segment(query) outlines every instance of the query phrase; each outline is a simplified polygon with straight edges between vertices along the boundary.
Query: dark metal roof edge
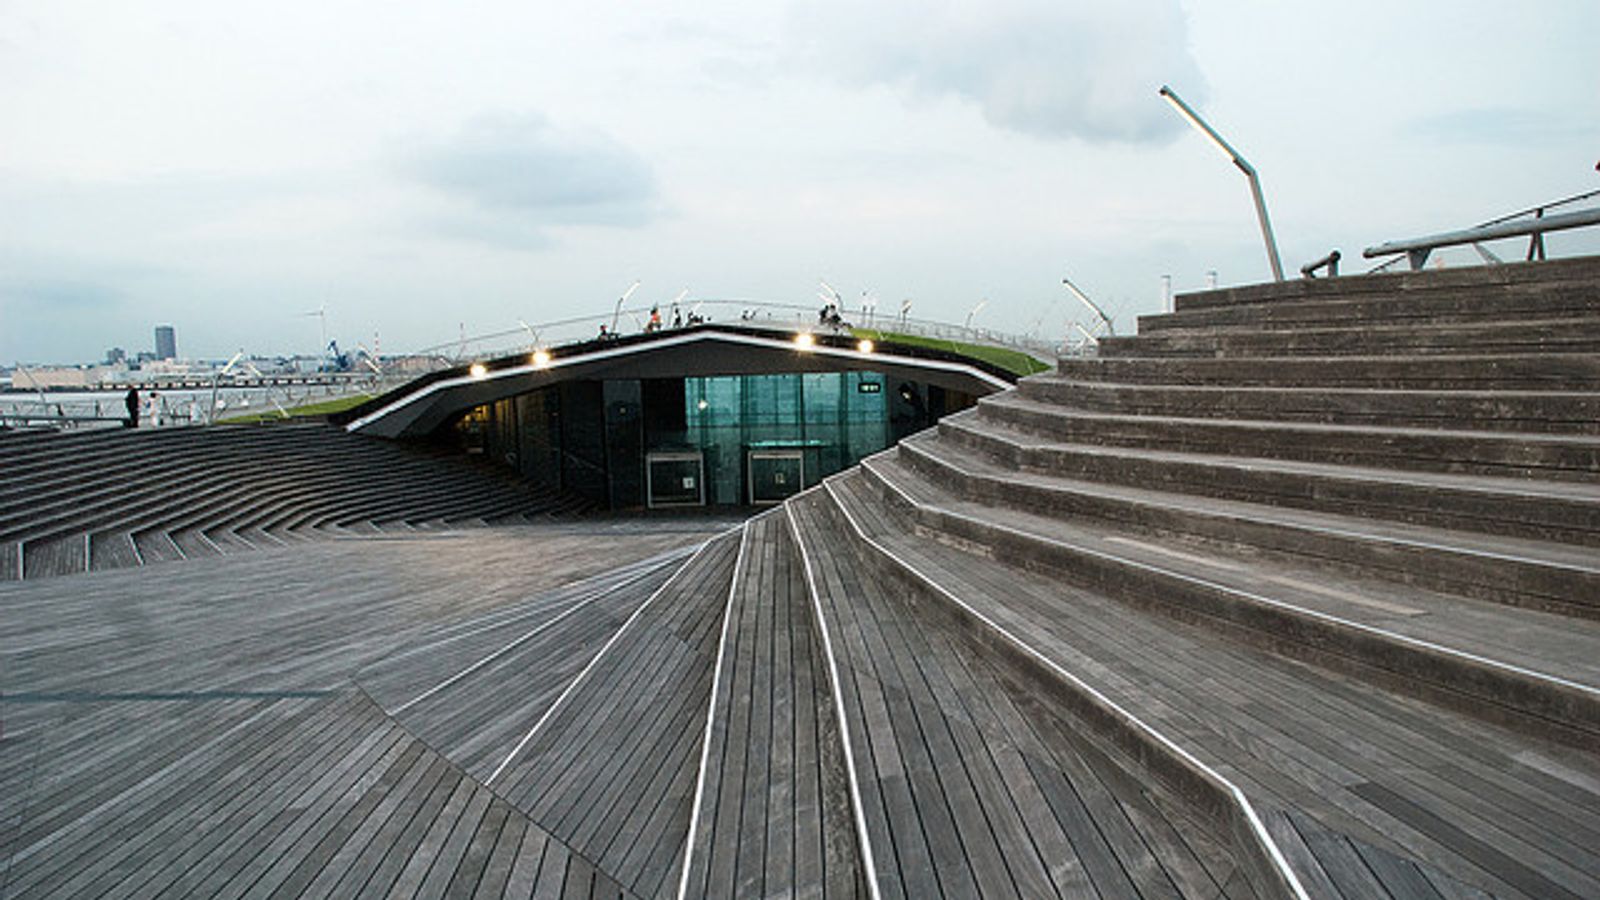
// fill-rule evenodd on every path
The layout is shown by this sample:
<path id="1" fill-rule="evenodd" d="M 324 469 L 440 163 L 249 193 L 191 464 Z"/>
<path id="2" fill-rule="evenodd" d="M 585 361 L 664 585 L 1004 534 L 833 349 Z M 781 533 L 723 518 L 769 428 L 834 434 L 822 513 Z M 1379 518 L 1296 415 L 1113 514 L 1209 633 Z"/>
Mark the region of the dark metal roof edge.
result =
<path id="1" fill-rule="evenodd" d="M 703 323 L 654 333 L 641 333 L 564 345 L 549 349 L 552 360 L 581 355 L 603 349 L 609 350 L 637 346 L 643 351 L 658 340 L 696 332 L 723 333 L 781 341 L 780 332 L 766 328 L 756 328 L 718 323 Z M 358 405 L 328 416 L 328 422 L 343 426 L 369 415 L 435 383 L 469 375 L 471 363 L 427 373 Z M 1012 384 L 1022 377 L 993 363 L 955 352 L 874 339 L 875 352 L 887 352 L 900 357 L 967 365 Z M 812 333 L 817 345 L 844 349 L 854 349 L 860 339 L 851 334 Z M 518 353 L 480 361 L 489 372 L 527 365 L 528 354 Z"/>

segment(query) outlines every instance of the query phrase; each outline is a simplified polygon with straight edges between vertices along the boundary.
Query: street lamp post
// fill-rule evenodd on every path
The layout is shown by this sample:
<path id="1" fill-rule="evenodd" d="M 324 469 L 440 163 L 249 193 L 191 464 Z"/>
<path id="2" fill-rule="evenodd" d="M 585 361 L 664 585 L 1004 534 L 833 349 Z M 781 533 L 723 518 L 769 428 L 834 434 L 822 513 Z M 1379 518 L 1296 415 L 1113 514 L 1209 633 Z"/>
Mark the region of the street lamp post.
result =
<path id="1" fill-rule="evenodd" d="M 1274 235 L 1271 226 L 1257 172 L 1250 164 L 1168 86 L 1163 85 L 1158 93 L 1175 108 L 1187 121 L 1204 135 L 1240 169 L 1248 179 L 1273 275 L 1275 281 L 1283 281 L 1282 268 Z"/>

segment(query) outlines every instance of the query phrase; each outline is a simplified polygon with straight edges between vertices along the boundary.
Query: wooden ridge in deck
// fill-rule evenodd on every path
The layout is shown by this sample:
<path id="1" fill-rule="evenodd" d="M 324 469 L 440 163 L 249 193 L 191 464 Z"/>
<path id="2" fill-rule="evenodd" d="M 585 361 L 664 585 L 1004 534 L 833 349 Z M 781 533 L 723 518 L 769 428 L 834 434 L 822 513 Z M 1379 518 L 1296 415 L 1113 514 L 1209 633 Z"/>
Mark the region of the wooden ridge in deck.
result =
<path id="1" fill-rule="evenodd" d="M 739 571 L 731 591 L 701 768 L 699 802 L 680 897 L 856 897 L 865 895 L 841 743 L 803 573 L 782 511 L 747 522 Z"/>
<path id="2" fill-rule="evenodd" d="M 75 765 L 82 748 L 76 722 L 52 731 L 10 851 L 0 895 L 11 897 L 475 896 L 626 896 L 619 886 L 502 800 L 399 727 L 357 691 L 323 698 L 167 704 L 166 715 L 151 717 L 146 703 L 120 701 L 117 719 L 131 735 L 94 754 L 94 766 Z"/>
<path id="3" fill-rule="evenodd" d="M 357 675 L 358 682 L 407 728 L 480 780 L 488 779 L 528 730 L 622 625 L 684 562 L 685 554 L 680 552 L 570 587 L 515 608 L 515 616 L 497 612 L 453 635 L 430 638 L 380 661 Z"/>
<path id="4" fill-rule="evenodd" d="M 1145 710 L 1162 730 L 1212 766 L 1226 769 L 1251 799 L 1268 809 L 1300 811 L 1328 829 L 1405 858 L 1439 885 L 1454 884 L 1458 893 L 1481 889 L 1512 896 L 1586 896 L 1600 891 L 1600 767 L 1587 755 L 1379 689 L 1351 677 L 1283 659 L 1202 628 L 1113 601 L 1066 582 L 970 554 L 952 554 L 932 530 L 909 527 L 883 506 L 868 501 L 853 475 L 828 487 L 898 564 L 930 577 L 1071 671 L 1085 672 L 1098 687 L 1127 708 Z M 1341 896 L 1327 881 L 1327 896 Z"/>
<path id="5" fill-rule="evenodd" d="M 1116 785 L 1126 777 L 1068 738 L 1072 730 L 1023 713 L 1033 701 L 1008 683 L 1009 675 L 958 633 L 917 612 L 861 564 L 820 491 L 789 503 L 831 631 L 841 637 L 837 650 L 867 829 L 882 897 L 983 896 L 1253 896 L 1231 860 L 1199 830 L 1162 814 L 1147 801 Z"/>
<path id="6" fill-rule="evenodd" d="M 384 713 L 351 679 L 396 660 L 422 665 L 556 616 L 615 588 L 619 601 L 632 602 L 678 566 L 704 533 L 678 525 L 656 536 L 641 528 L 543 534 L 538 528 L 483 531 L 468 540 L 448 535 L 359 539 L 288 547 L 197 563 L 0 585 L 0 897 L 361 896 L 628 897 L 619 882 Z"/>
<path id="7" fill-rule="evenodd" d="M 724 607 L 740 543 L 737 532 L 713 540 L 639 611 L 529 736 L 488 783 L 502 796 L 641 897 L 663 896 L 676 888 L 699 763 L 699 752 Z"/>

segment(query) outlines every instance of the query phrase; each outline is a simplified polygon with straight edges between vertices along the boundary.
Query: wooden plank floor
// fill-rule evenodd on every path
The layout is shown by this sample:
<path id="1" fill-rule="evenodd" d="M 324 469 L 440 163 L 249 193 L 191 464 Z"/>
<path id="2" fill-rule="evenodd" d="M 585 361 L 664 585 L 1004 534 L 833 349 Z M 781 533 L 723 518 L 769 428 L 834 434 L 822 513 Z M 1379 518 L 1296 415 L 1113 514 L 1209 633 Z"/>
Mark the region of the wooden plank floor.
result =
<path id="1" fill-rule="evenodd" d="M 804 575 L 782 511 L 750 520 L 729 604 L 708 734 L 701 764 L 703 782 L 683 890 L 686 897 L 853 897 L 865 895 L 842 746 Z"/>
<path id="2" fill-rule="evenodd" d="M 708 533 L 678 524 L 653 534 L 647 529 L 515 528 L 312 543 L 227 557 L 0 585 L 0 897 L 333 896 L 630 896 L 617 881 L 402 726 L 352 680 L 360 671 L 382 672 L 382 659 L 446 664 L 486 642 L 558 617 L 606 619 L 597 597 L 643 589 L 664 579 Z M 384 684 L 398 691 L 433 674 L 425 670 Z"/>
<path id="3" fill-rule="evenodd" d="M 357 668 L 443 627 L 523 601 L 540 592 L 697 541 L 695 534 L 621 535 L 609 540 L 597 535 L 559 532 L 549 536 L 532 527 L 422 536 L 330 541 L 198 561 L 91 574 L 56 587 L 0 583 L 0 651 L 8 655 L 8 691 L 227 689 L 244 683 L 258 689 L 333 688 Z M 84 648 L 94 647 L 94 667 L 83 668 Z"/>
<path id="4" fill-rule="evenodd" d="M 916 612 L 859 564 L 848 538 L 816 493 L 790 503 L 831 633 L 841 636 L 835 649 L 877 883 L 884 897 L 1250 896 L 1250 890 L 1218 847 L 1199 829 L 1163 815 L 1153 805 L 1117 784 L 1120 774 L 1078 747 L 1064 728 L 1025 710 L 1026 695 L 1009 687 L 1004 676 L 957 633 Z"/>
<path id="5" fill-rule="evenodd" d="M 51 731 L 34 771 L 21 827 L 13 840 L 3 893 L 16 897 L 83 897 L 404 896 L 408 897 L 561 895 L 573 890 L 586 897 L 625 897 L 620 888 L 488 790 L 401 728 L 358 692 L 350 689 L 320 698 L 81 701 L 96 708 Z"/>
<path id="6" fill-rule="evenodd" d="M 1552 897 L 1600 896 L 1600 760 L 1592 754 L 1545 742 L 1228 640 L 1213 632 L 1121 604 L 1062 582 L 969 554 L 956 554 L 867 499 L 853 477 L 835 482 L 838 495 L 877 540 L 908 565 L 931 577 L 1068 669 L 1079 673 L 1125 707 L 1144 711 L 1153 723 L 1211 765 L 1227 771 L 1263 808 L 1297 812 L 1329 831 L 1399 856 L 1407 878 L 1424 878 L 1443 896 L 1471 896 L 1479 889 L 1503 896 Z M 1301 862 L 1328 896 L 1341 896 L 1335 872 L 1352 882 L 1357 869 L 1307 843 Z"/>
<path id="7" fill-rule="evenodd" d="M 723 614 L 741 538 L 736 531 L 715 540 L 679 572 L 594 660 L 548 717 L 540 720 L 488 782 L 497 792 L 642 898 L 669 895 L 676 889 L 698 770 L 699 754 Z"/>
<path id="8" fill-rule="evenodd" d="M 427 640 L 388 657 L 357 675 L 357 681 L 406 727 L 478 779 L 487 779 L 552 703 L 634 611 L 682 565 L 687 554 L 673 554 L 665 563 L 654 559 L 622 572 L 584 581 L 579 586 L 539 598 L 539 603 L 519 605 L 515 616 L 495 615 L 491 620 L 453 635 Z"/>

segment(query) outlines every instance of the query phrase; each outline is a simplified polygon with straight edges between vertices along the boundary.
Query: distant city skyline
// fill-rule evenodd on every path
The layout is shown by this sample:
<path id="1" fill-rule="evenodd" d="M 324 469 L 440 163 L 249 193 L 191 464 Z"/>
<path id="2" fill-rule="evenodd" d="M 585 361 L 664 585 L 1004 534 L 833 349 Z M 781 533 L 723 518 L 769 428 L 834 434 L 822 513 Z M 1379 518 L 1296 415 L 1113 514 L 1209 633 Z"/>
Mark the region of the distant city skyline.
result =
<path id="1" fill-rule="evenodd" d="M 178 358 L 175 329 L 170 325 L 156 325 L 154 331 L 154 352 L 157 359 L 168 360 Z"/>
<path id="2" fill-rule="evenodd" d="M 1599 3 L 1552 0 L 1530 12 L 1481 1 L 1441 4 L 1042 0 L 623 4 L 609 0 L 579 8 L 480 0 L 438 7 L 287 2 L 257 8 L 183 0 L 87 5 L 18 0 L 0 8 L 0 294 L 0 363 L 91 363 L 164 322 L 178 328 L 188 358 L 321 353 L 328 338 L 397 352 L 572 315 L 605 313 L 636 278 L 638 303 L 688 296 L 809 303 L 825 278 L 853 305 L 868 291 L 886 307 L 911 297 L 917 315 L 960 322 L 984 300 L 976 325 L 1060 336 L 1084 311 L 1060 283 L 1067 276 L 1132 330 L 1134 315 L 1158 311 L 1163 274 L 1178 292 L 1269 278 L 1247 188 L 1239 173 L 1156 96 L 1170 83 L 1259 168 L 1287 274 L 1338 246 L 1356 273 L 1364 245 L 1470 225 L 1542 201 L 1600 188 Z M 1551 237 L 1551 253 L 1600 252 L 1600 228 Z M 1443 263 L 1476 262 L 1469 250 Z"/>

